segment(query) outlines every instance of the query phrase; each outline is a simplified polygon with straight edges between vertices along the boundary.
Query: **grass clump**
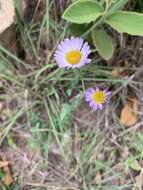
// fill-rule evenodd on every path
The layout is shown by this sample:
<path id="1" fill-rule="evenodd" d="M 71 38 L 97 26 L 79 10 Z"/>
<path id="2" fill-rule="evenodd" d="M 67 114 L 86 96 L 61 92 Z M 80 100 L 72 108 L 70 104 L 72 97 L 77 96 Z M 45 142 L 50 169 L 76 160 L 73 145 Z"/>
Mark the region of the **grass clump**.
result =
<path id="1" fill-rule="evenodd" d="M 53 55 L 59 42 L 68 36 L 70 36 L 68 23 L 61 19 L 63 11 L 69 2 L 52 0 L 26 2 L 24 12 L 20 0 L 15 0 L 16 18 L 16 23 L 10 33 L 14 31 L 14 38 L 9 40 L 9 48 L 5 43 L 1 43 L 0 48 L 0 106 L 0 138 L 0 156 L 10 159 L 14 179 L 14 183 L 10 188 L 0 183 L 2 190 L 30 189 L 40 190 L 44 189 L 75 190 L 83 189 L 84 190 L 128 190 L 137 187 L 136 176 L 141 175 L 142 161 L 143 151 L 142 146 L 143 142 L 142 131 L 142 109 L 138 112 L 139 118 L 137 123 L 129 129 L 121 125 L 120 120 L 120 113 L 122 106 L 127 100 L 129 96 L 134 96 L 140 101 L 140 107 L 142 107 L 142 92 L 143 87 L 142 72 L 143 71 L 142 62 L 143 58 L 141 53 L 143 41 L 141 37 L 128 37 L 127 35 L 118 37 L 113 33 L 117 39 L 118 43 L 113 59 L 107 62 L 102 59 L 97 53 L 95 48 L 92 45 L 92 63 L 84 68 L 71 70 L 58 68 Z M 107 87 L 113 92 L 110 102 L 103 111 L 93 112 L 86 103 L 83 98 L 85 90 L 89 87 L 99 85 Z M 123 71 L 120 77 L 114 78 L 112 75 L 113 69 L 121 68 Z M 127 5 L 132 8 L 132 4 Z"/>

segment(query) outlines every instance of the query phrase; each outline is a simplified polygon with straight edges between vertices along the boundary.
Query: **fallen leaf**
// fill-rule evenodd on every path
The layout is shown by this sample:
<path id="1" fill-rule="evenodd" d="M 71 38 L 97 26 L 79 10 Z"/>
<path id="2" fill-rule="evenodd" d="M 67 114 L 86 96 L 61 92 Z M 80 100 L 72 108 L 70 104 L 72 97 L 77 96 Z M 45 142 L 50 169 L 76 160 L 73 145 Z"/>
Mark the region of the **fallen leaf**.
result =
<path id="1" fill-rule="evenodd" d="M 6 29 L 14 22 L 15 10 L 14 5 L 12 0 L 0 0 L 0 22 L 1 20 L 0 27 L 0 33 L 1 33 Z"/>
<path id="2" fill-rule="evenodd" d="M 4 160 L 0 161 L 0 168 L 2 168 L 5 173 L 5 176 L 3 180 L 6 185 L 9 186 L 13 183 L 13 179 L 10 168 L 9 164 L 10 166 L 10 161 L 9 161 Z"/>
<path id="3" fill-rule="evenodd" d="M 135 99 L 129 99 L 127 103 L 125 105 L 121 111 L 121 114 L 120 119 L 121 123 L 127 127 L 130 127 L 136 123 L 138 119 L 138 113 L 137 113 L 139 108 L 139 104 L 137 99 L 133 98 Z"/>
<path id="4" fill-rule="evenodd" d="M 133 107 L 134 113 L 138 114 L 137 113 L 139 108 L 139 103 L 137 99 L 131 99 L 129 100 L 133 102 Z"/>
<path id="5" fill-rule="evenodd" d="M 95 177 L 94 180 L 95 184 L 100 184 L 102 180 L 100 172 L 98 172 Z"/>
<path id="6" fill-rule="evenodd" d="M 3 168 L 5 169 L 4 170 L 6 174 L 4 179 L 4 183 L 8 186 L 9 186 L 13 183 L 13 179 L 10 168 L 7 166 Z"/>
<path id="7" fill-rule="evenodd" d="M 0 161 L 0 168 L 2 168 L 9 165 L 11 163 L 8 161 Z"/>
<path id="8" fill-rule="evenodd" d="M 121 72 L 122 74 L 123 69 L 119 68 L 114 68 L 112 71 L 111 75 L 113 78 L 117 78 L 121 77 Z"/>

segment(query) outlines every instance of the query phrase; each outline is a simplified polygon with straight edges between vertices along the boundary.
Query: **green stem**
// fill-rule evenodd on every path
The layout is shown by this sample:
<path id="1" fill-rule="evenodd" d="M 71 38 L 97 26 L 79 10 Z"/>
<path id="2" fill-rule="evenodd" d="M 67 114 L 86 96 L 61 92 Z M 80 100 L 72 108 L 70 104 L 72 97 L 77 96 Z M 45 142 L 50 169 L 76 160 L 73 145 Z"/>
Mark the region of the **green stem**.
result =
<path id="1" fill-rule="evenodd" d="M 79 69 L 79 74 L 82 86 L 83 92 L 85 92 L 85 87 L 84 80 L 82 74 L 82 73 Z"/>
<path id="2" fill-rule="evenodd" d="M 103 18 L 102 16 L 97 22 L 93 24 L 91 28 L 89 28 L 89 30 L 82 34 L 81 37 L 84 37 L 88 35 L 93 29 L 102 24 L 104 19 Z"/>

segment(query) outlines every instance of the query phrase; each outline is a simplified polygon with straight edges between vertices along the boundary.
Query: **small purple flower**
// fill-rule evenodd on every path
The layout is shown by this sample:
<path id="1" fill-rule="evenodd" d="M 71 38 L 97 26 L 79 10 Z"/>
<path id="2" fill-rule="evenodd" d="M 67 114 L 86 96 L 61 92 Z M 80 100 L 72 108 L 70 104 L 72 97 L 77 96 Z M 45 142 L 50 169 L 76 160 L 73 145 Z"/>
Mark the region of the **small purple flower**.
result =
<path id="1" fill-rule="evenodd" d="M 91 58 L 90 60 L 88 57 L 91 51 L 89 46 L 87 42 L 84 43 L 83 39 L 82 38 L 74 37 L 69 38 L 71 39 L 66 39 L 59 44 L 56 51 L 54 56 L 56 61 L 57 61 L 58 66 L 62 68 L 79 68 L 91 62 Z"/>
<path id="2" fill-rule="evenodd" d="M 89 88 L 86 92 L 85 96 L 85 100 L 89 103 L 90 107 L 95 111 L 98 109 L 102 110 L 103 109 L 103 105 L 107 102 L 108 102 L 109 98 L 109 95 L 112 93 L 106 89 L 104 90 L 102 90 L 97 87 L 95 89 L 93 88 Z"/>

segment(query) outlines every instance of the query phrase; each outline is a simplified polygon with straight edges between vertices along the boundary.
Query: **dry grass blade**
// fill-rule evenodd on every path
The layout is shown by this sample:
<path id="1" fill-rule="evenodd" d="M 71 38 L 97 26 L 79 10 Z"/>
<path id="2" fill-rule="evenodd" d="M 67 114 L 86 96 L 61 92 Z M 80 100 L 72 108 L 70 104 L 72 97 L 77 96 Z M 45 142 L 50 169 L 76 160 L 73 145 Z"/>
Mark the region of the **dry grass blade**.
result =
<path id="1" fill-rule="evenodd" d="M 18 190 L 40 190 L 44 189 L 57 190 L 92 190 L 96 189 L 101 190 L 136 190 L 143 190 L 142 185 L 143 177 L 142 173 L 143 161 L 143 92 L 143 37 L 130 37 L 126 34 L 119 35 L 106 25 L 106 29 L 111 35 L 117 43 L 115 53 L 112 59 L 106 62 L 97 54 L 96 49 L 92 46 L 92 42 L 90 38 L 86 39 L 91 47 L 91 55 L 92 63 L 81 69 L 66 69 L 58 68 L 54 55 L 58 45 L 61 41 L 70 36 L 70 23 L 65 22 L 62 18 L 63 11 L 74 1 L 72 0 L 0 0 L 0 19 L 1 24 L 0 35 L 1 40 L 0 51 L 0 134 L 0 189 Z M 98 87 L 109 89 L 112 93 L 110 100 L 105 106 L 103 110 L 92 111 L 84 99 L 85 90 L 91 87 Z M 131 7 L 129 3 L 129 10 L 137 10 L 138 5 Z M 84 28 L 89 30 L 84 35 L 90 32 L 91 23 Z M 125 128 L 119 123 L 119 119 L 123 121 Z M 6 10 L 5 16 L 1 9 Z M 119 117 L 122 109 L 122 118 Z M 16 24 L 14 23 L 14 14 L 15 16 Z M 13 5 L 13 1 L 15 6 L 15 11 Z M 124 10 L 128 10 L 127 6 Z M 82 25 L 78 26 L 82 29 Z M 126 101 L 125 105 L 121 105 Z"/>

